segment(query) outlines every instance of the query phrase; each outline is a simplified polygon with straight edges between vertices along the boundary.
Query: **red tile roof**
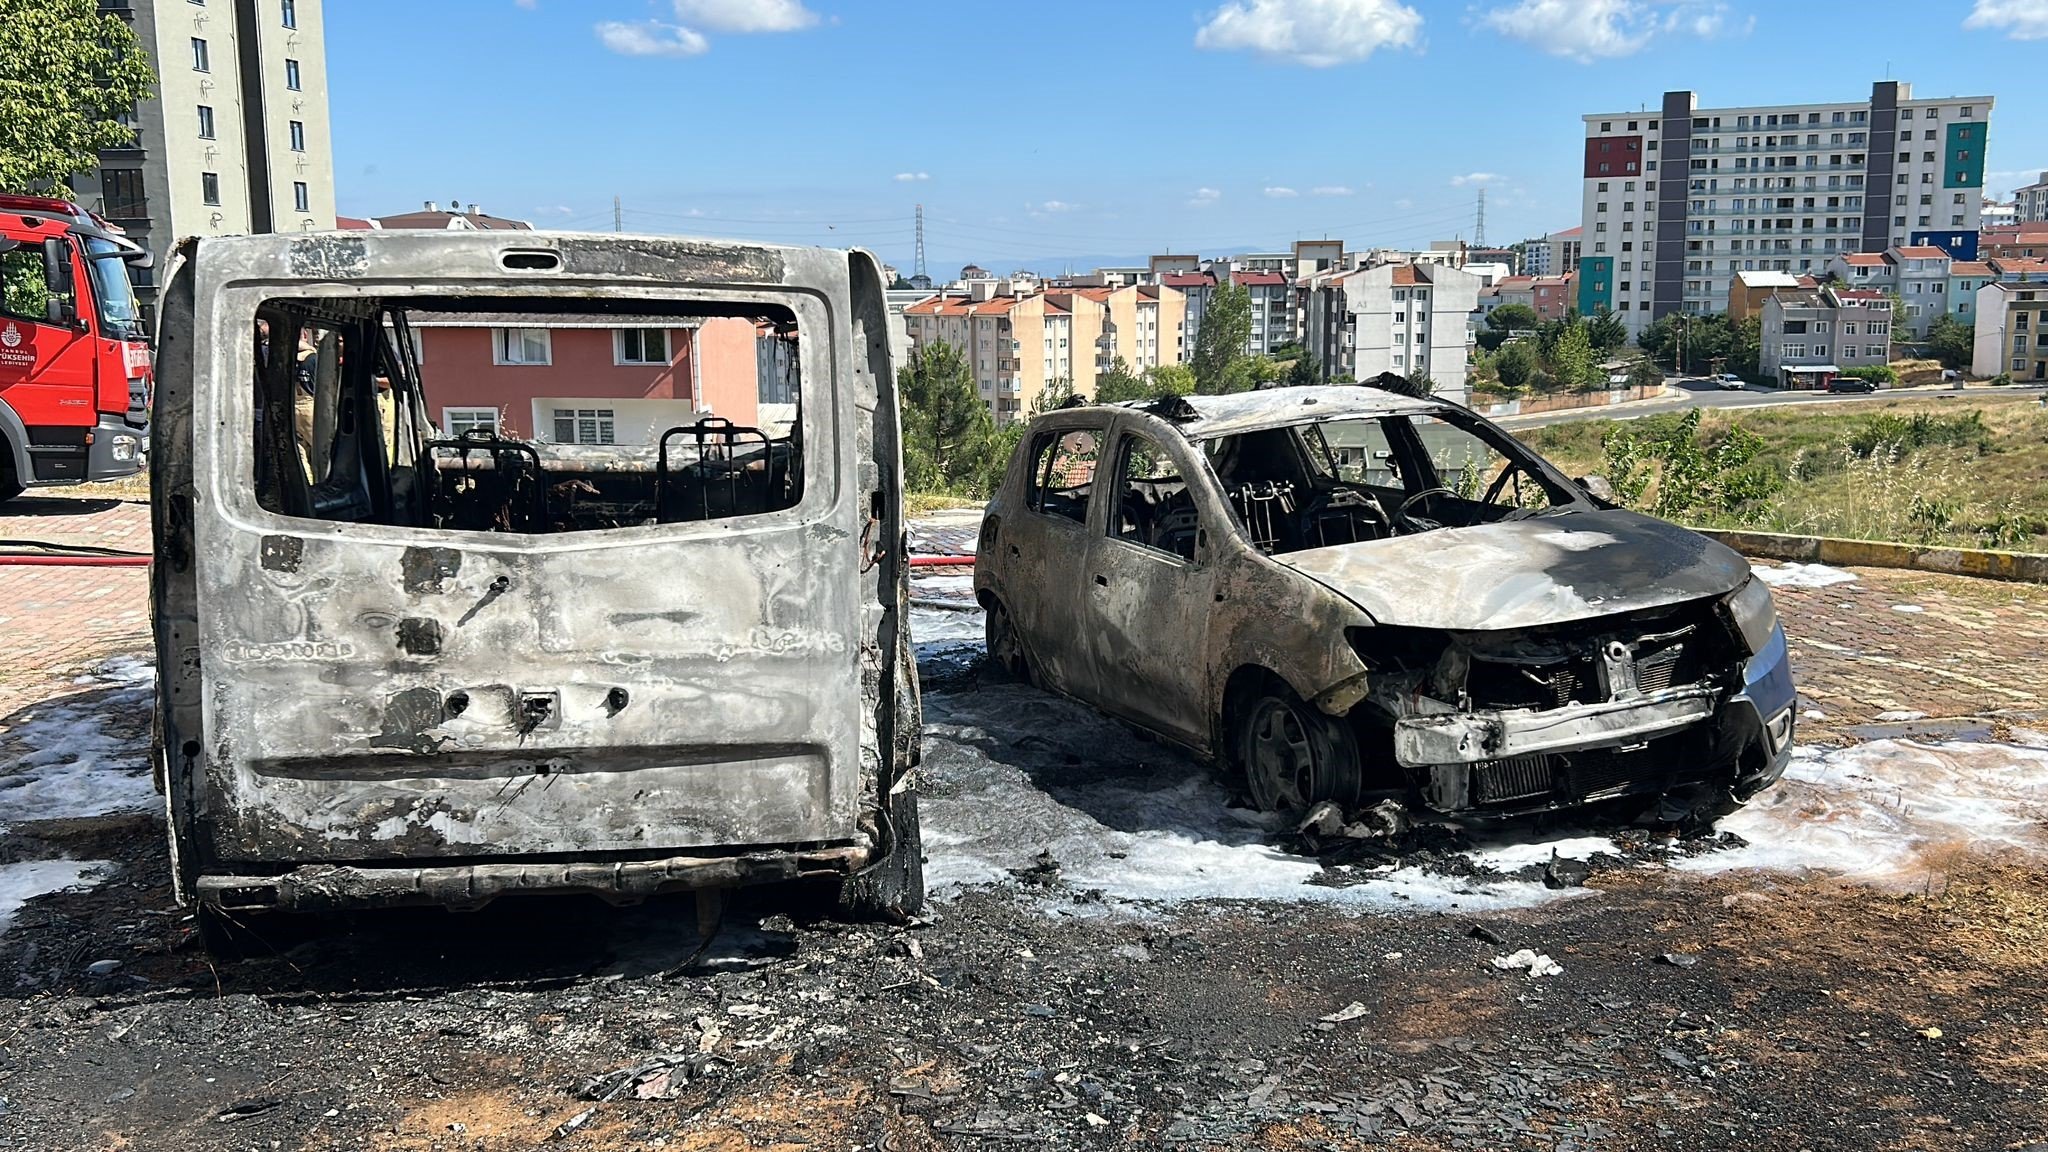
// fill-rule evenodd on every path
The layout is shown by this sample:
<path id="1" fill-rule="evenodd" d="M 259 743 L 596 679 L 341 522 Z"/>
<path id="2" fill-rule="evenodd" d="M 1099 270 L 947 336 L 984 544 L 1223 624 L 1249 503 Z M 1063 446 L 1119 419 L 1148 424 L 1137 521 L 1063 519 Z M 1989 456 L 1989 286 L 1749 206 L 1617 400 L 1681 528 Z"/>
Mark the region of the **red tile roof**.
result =
<path id="1" fill-rule="evenodd" d="M 1946 258 L 1948 254 L 1945 250 L 1934 246 L 1907 246 L 1897 248 L 1896 251 L 1899 256 L 1910 259 L 1935 259 Z"/>
<path id="2" fill-rule="evenodd" d="M 2006 258 L 1994 257 L 1988 263 L 1999 275 L 2025 274 L 2029 276 L 2048 276 L 2048 259 L 2036 258 Z"/>
<path id="3" fill-rule="evenodd" d="M 1214 277 L 1207 273 L 1167 273 L 1160 276 L 1160 282 L 1167 287 L 1182 288 L 1205 287 L 1213 287 L 1216 282 Z"/>
<path id="4" fill-rule="evenodd" d="M 1861 300 L 1888 300 L 1890 295 L 1882 290 L 1837 288 L 1833 290 L 1835 295 L 1838 299 Z"/>
<path id="5" fill-rule="evenodd" d="M 1841 255 L 1844 262 L 1852 266 L 1882 267 L 1887 263 L 1886 257 L 1879 253 L 1846 253 Z"/>
<path id="6" fill-rule="evenodd" d="M 1005 314 L 1021 301 L 1015 297 L 996 297 L 978 302 L 962 296 L 934 296 L 905 307 L 905 314 L 944 316 L 977 316 Z"/>
<path id="7" fill-rule="evenodd" d="M 342 216 L 337 215 L 336 220 L 337 229 L 348 230 L 372 230 L 372 222 L 367 219 Z"/>
<path id="8" fill-rule="evenodd" d="M 1950 274 L 1954 276 L 1987 276 L 1991 274 L 1991 268 L 1987 263 L 1980 261 L 1960 261 L 1951 263 Z"/>
<path id="9" fill-rule="evenodd" d="M 1393 268 L 1391 283 L 1396 286 L 1415 285 L 1420 285 L 1428 283 L 1421 275 L 1414 265 L 1398 265 Z"/>
<path id="10" fill-rule="evenodd" d="M 1283 274 L 1276 272 L 1232 272 L 1233 283 L 1243 287 L 1262 286 L 1285 286 L 1287 279 Z"/>
<path id="11" fill-rule="evenodd" d="M 1583 231 L 1582 226 L 1574 226 L 1574 227 L 1551 234 L 1551 239 L 1567 239 L 1580 237 Z"/>
<path id="12" fill-rule="evenodd" d="M 1796 282 L 1800 288 L 1814 288 L 1818 286 L 1818 281 L 1814 276 L 1802 274 L 1796 278 Z"/>

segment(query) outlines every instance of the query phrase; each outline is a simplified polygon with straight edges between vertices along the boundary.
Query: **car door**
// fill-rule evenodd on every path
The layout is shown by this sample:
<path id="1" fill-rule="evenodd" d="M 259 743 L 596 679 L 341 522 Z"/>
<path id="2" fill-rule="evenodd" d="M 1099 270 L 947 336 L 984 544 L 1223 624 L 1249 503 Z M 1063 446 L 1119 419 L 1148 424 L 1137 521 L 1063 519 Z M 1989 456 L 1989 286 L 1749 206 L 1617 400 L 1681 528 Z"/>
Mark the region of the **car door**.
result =
<path id="1" fill-rule="evenodd" d="M 1081 588 L 1075 581 L 1088 547 L 1097 465 L 1106 437 L 1107 419 L 1062 420 L 1034 430 L 1028 444 L 1028 463 L 1017 507 L 1004 517 L 991 544 L 1000 551 L 996 594 L 1007 610 L 1036 672 L 1047 687 L 1086 698 L 1080 663 L 1072 657 L 1080 630 Z"/>
<path id="2" fill-rule="evenodd" d="M 1085 610 L 1086 696 L 1104 708 L 1190 745 L 1201 745 L 1209 724 L 1202 702 L 1209 616 L 1213 606 L 1213 569 L 1203 563 L 1216 522 L 1214 510 L 1203 506 L 1204 487 L 1192 482 L 1202 464 L 1179 435 L 1132 416 L 1119 421 L 1107 469 L 1098 483 L 1086 564 L 1079 573 Z"/>

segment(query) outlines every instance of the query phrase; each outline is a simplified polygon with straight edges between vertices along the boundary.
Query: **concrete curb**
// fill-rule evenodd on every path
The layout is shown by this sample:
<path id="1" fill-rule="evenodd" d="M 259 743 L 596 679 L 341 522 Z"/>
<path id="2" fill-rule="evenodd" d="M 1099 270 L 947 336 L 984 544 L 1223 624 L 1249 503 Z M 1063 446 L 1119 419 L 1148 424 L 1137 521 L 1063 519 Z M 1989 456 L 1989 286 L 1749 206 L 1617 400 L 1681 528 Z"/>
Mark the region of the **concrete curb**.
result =
<path id="1" fill-rule="evenodd" d="M 1694 529 L 1748 556 L 1799 562 L 1904 569 L 1954 575 L 2048 584 L 2048 555 L 1984 549 L 1959 548 L 1716 529 Z"/>

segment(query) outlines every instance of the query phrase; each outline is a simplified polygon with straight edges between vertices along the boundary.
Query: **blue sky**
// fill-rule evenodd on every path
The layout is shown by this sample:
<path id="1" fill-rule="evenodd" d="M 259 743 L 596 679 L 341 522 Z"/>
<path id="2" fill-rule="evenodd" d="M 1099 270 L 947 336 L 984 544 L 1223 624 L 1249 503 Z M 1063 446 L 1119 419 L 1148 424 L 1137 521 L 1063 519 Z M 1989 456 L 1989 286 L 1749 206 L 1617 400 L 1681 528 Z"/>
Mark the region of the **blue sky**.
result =
<path id="1" fill-rule="evenodd" d="M 839 0 L 340 0 L 325 5 L 339 206 L 345 215 L 385 215 L 453 199 L 546 226 L 609 229 L 616 194 L 628 229 L 869 247 L 908 271 L 914 204 L 925 204 L 929 270 L 949 275 L 966 262 L 1051 271 L 1168 250 L 1221 254 L 1330 234 L 1360 247 L 1472 236 L 1475 192 L 1487 188 L 1487 240 L 1499 244 L 1579 222 L 1581 114 L 1653 106 L 1665 89 L 1694 89 L 1704 105 L 1858 99 L 1888 73 L 1924 96 L 1993 95 L 1989 185 L 2000 193 L 2048 168 L 2048 0 L 1478 0 L 1474 4 L 1405 0 L 1039 0 L 1026 4 L 916 4 Z"/>

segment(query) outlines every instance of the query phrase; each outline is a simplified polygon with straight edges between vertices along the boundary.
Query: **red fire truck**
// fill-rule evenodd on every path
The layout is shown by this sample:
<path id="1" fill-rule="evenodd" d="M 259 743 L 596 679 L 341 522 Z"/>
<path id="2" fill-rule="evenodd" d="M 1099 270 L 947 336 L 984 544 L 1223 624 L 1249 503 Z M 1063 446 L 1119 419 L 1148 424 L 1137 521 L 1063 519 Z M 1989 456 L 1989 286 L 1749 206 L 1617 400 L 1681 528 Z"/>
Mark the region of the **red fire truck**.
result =
<path id="1" fill-rule="evenodd" d="M 97 215 L 63 199 L 0 194 L 0 501 L 11 499 L 27 487 L 112 479 L 138 472 L 144 459 L 153 370 L 150 346 L 129 277 L 129 264 L 148 265 L 149 254 Z"/>

